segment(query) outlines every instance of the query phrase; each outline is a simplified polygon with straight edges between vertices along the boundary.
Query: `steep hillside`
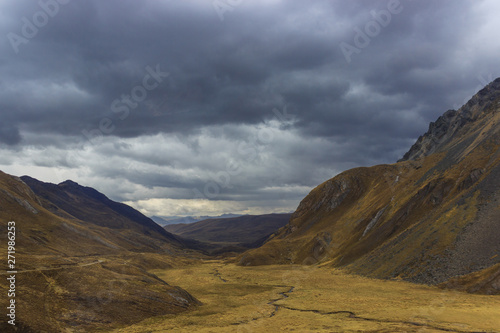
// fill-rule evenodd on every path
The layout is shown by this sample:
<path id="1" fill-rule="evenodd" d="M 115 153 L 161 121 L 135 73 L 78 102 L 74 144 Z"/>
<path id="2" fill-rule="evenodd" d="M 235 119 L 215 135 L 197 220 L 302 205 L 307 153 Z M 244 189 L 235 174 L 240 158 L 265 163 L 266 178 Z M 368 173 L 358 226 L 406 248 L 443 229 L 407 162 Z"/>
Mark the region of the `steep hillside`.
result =
<path id="1" fill-rule="evenodd" d="M 19 225 L 17 237 L 18 249 L 28 253 L 43 255 L 63 255 L 70 256 L 96 254 L 114 254 L 120 252 L 120 246 L 110 237 L 106 237 L 109 233 L 107 228 L 89 227 L 79 220 L 66 218 L 69 214 L 56 215 L 44 208 L 41 199 L 19 178 L 10 176 L 0 171 L 0 219 L 3 225 L 10 221 L 14 221 Z M 32 268 L 30 262 L 23 261 L 23 267 Z M 4 237 L 6 234 L 6 228 L 2 228 L 1 232 Z"/>
<path id="2" fill-rule="evenodd" d="M 81 330 L 92 331 L 99 327 L 114 327 L 139 321 L 152 316 L 185 311 L 199 303 L 188 292 L 170 285 L 145 270 L 152 268 L 166 268 L 191 260 L 184 255 L 185 250 L 172 235 L 142 222 L 140 217 L 128 208 L 120 205 L 115 206 L 95 191 L 84 188 L 83 192 L 92 193 L 87 197 L 62 185 L 61 193 L 46 191 L 47 197 L 58 198 L 64 193 L 71 198 L 59 203 L 69 211 L 64 210 L 46 198 L 40 197 L 21 179 L 0 172 L 0 239 L 7 239 L 7 222 L 15 221 L 16 317 L 16 322 L 20 332 L 62 332 L 77 324 Z M 12 328 L 3 321 L 0 325 L 0 331 L 10 332 Z M 7 295 L 7 285 L 3 282 L 0 286 L 0 294 Z M 91 200 L 92 195 L 97 197 L 108 210 Z M 74 206 L 63 206 L 74 199 Z M 7 272 L 6 259 L 1 267 Z M 98 218 L 100 208 L 104 217 Z M 96 212 L 95 220 L 89 212 Z M 104 225 L 106 219 L 113 225 Z M 37 182 L 32 179 L 28 179 L 33 185 Z M 6 253 L 6 243 L 2 247 Z M 141 235 L 142 231 L 150 233 Z"/>
<path id="3" fill-rule="evenodd" d="M 112 232 L 112 238 L 118 238 L 116 242 L 127 250 L 142 251 L 156 251 L 163 249 L 170 250 L 174 247 L 184 247 L 182 241 L 166 231 L 152 220 L 133 208 L 124 204 L 112 201 L 103 194 L 90 187 L 85 187 L 71 181 L 66 181 L 58 185 L 39 181 L 30 177 L 25 176 L 20 179 L 27 184 L 40 199 L 42 206 L 53 213 L 64 218 L 86 222 L 86 226 L 94 225 L 110 231 L 119 229 L 119 233 Z"/>
<path id="4" fill-rule="evenodd" d="M 429 131 L 421 137 L 399 163 L 348 170 L 316 187 L 300 204 L 289 223 L 260 248 L 246 252 L 238 259 L 241 265 L 300 263 L 329 265 L 344 268 L 354 273 L 383 278 L 397 277 L 417 282 L 440 283 L 452 277 L 485 269 L 500 262 L 500 133 L 500 79 L 497 79 L 475 95 L 470 101 L 457 111 L 449 111 L 429 126 Z"/>
<path id="5" fill-rule="evenodd" d="M 268 214 L 266 215 L 247 215 L 238 217 L 210 219 L 194 223 L 186 224 L 176 224 L 164 226 L 165 230 L 180 236 L 205 242 L 229 244 L 235 245 L 238 244 L 250 244 L 258 241 L 261 239 L 269 236 L 280 228 L 287 224 L 292 214 Z"/>

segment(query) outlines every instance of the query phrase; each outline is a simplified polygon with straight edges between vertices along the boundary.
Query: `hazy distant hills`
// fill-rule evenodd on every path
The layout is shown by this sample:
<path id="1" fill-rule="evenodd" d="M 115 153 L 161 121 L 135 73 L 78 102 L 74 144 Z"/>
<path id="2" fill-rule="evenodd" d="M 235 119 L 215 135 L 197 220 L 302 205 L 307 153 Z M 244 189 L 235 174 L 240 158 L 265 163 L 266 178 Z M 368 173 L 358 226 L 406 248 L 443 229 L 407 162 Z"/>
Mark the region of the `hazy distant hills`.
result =
<path id="1" fill-rule="evenodd" d="M 264 215 L 246 215 L 237 217 L 209 219 L 189 224 L 173 224 L 164 226 L 165 230 L 180 236 L 204 242 L 226 245 L 231 245 L 252 246 L 253 243 L 263 241 L 273 233 L 288 223 L 292 214 L 268 214 Z"/>
<path id="2" fill-rule="evenodd" d="M 209 219 L 220 218 L 229 218 L 241 216 L 237 214 L 223 214 L 219 216 L 183 216 L 185 217 L 179 216 L 152 216 L 151 219 L 160 225 L 163 226 L 171 224 L 181 224 L 192 223 Z"/>
<path id="3" fill-rule="evenodd" d="M 59 332 L 65 327 L 77 325 L 84 331 L 93 331 L 96 327 L 130 324 L 152 316 L 185 311 L 198 303 L 189 293 L 177 287 L 172 286 L 145 271 L 150 268 L 171 267 L 189 259 L 189 251 L 180 240 L 134 209 L 123 204 L 114 202 L 95 190 L 69 181 L 57 185 L 40 182 L 30 177 L 17 178 L 0 172 L 0 238 L 7 239 L 7 221 L 16 221 L 16 240 L 17 326 L 22 332 Z M 0 293 L 7 295 L 6 284 L 0 284 Z M 1 322 L 0 331 L 7 331 L 5 321 Z"/>
<path id="4" fill-rule="evenodd" d="M 442 283 L 453 277 L 476 272 L 470 276 L 454 279 L 444 286 L 479 292 L 500 293 L 500 149 L 500 79 L 497 79 L 475 95 L 471 100 L 457 111 L 450 110 L 429 126 L 428 132 L 421 136 L 399 163 L 352 169 L 344 172 L 316 187 L 300 204 L 289 223 L 260 248 L 246 252 L 239 259 L 240 265 L 253 265 L 283 263 L 312 264 L 316 263 L 344 268 L 355 273 L 382 278 L 396 277 L 423 283 Z"/>

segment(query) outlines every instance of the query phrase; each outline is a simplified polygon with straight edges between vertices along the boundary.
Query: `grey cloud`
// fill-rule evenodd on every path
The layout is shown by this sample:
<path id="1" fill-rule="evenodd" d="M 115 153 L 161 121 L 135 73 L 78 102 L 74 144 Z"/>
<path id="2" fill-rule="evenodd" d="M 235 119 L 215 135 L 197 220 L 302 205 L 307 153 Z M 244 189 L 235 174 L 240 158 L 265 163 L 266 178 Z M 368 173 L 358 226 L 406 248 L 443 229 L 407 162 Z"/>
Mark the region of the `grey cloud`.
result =
<path id="1" fill-rule="evenodd" d="M 146 73 L 144 67 L 158 64 L 173 75 L 149 95 L 147 100 L 140 104 L 124 122 L 114 119 L 117 124 L 114 135 L 131 137 L 162 132 L 191 131 L 201 126 L 229 123 L 258 123 L 282 100 L 301 111 L 298 115 L 306 126 L 310 119 L 325 132 L 325 124 L 343 121 L 343 128 L 350 127 L 345 115 L 367 112 L 368 106 L 360 105 L 354 113 L 341 108 L 335 111 L 328 110 L 342 102 L 342 90 L 354 80 L 363 80 L 375 91 L 385 94 L 411 92 L 421 98 L 426 93 L 443 91 L 445 83 L 423 90 L 423 82 L 431 77 L 408 77 L 404 74 L 426 66 L 437 66 L 446 58 L 439 53 L 451 41 L 442 39 L 439 48 L 435 42 L 422 51 L 420 43 L 411 46 L 402 30 L 413 28 L 410 38 L 421 33 L 428 37 L 428 25 L 414 26 L 416 17 L 436 12 L 436 6 L 427 1 L 417 5 L 402 1 L 403 10 L 356 60 L 357 72 L 363 71 L 361 77 L 355 74 L 350 77 L 345 74 L 345 60 L 339 56 L 339 33 L 331 31 L 321 34 L 316 33 L 318 19 L 340 20 L 346 28 L 350 23 L 340 15 L 357 13 L 350 27 L 365 23 L 370 17 L 370 10 L 384 10 L 385 1 L 363 5 L 359 3 L 327 5 L 320 3 L 312 5 L 327 11 L 314 20 L 302 19 L 300 15 L 306 5 L 280 3 L 274 16 L 261 16 L 253 11 L 245 12 L 244 6 L 235 9 L 234 14 L 250 21 L 257 18 L 260 25 L 250 28 L 247 22 L 231 22 L 230 26 L 216 21 L 211 6 L 179 5 L 129 2 L 122 3 L 89 1 L 69 3 L 47 26 L 13 63 L 24 67 L 29 64 L 36 69 L 22 81 L 35 81 L 41 77 L 64 84 L 73 84 L 89 95 L 89 99 L 63 101 L 57 106 L 42 100 L 36 107 L 24 106 L 22 122 L 33 131 L 50 131 L 75 135 L 86 129 L 97 128 L 100 118 L 111 116 L 110 105 L 115 99 L 128 94 L 135 85 L 139 84 Z M 300 82 L 286 82 L 271 89 L 268 83 L 290 72 L 301 75 Z M 337 87 L 314 81 L 315 75 L 327 71 L 335 78 Z M 406 45 L 407 50 L 398 56 L 382 52 L 399 44 Z M 456 13 L 463 6 L 449 4 L 438 7 L 438 12 Z M 21 96 L 28 100 L 33 91 L 20 91 Z M 289 17 L 296 17 L 291 23 L 281 23 Z M 36 60 L 27 54 L 41 54 Z M 359 122 L 358 116 L 354 116 L 350 122 Z M 409 98 L 407 108 L 415 101 Z M 35 114 L 44 114 L 43 120 Z M 433 21 L 431 25 L 444 24 Z M 456 40 L 456 33 L 449 39 Z M 31 5 L 28 14 L 35 9 Z"/>
<path id="2" fill-rule="evenodd" d="M 192 187 L 201 187 L 232 158 L 245 164 L 245 157 L 238 153 L 238 146 L 255 138 L 255 129 L 277 119 L 273 109 L 286 110 L 293 116 L 279 126 L 283 132 L 251 165 L 244 175 L 234 180 L 234 187 L 221 194 L 228 200 L 253 200 L 253 195 L 269 198 L 263 189 L 270 183 L 283 187 L 294 185 L 311 187 L 347 167 L 394 162 L 439 115 L 471 96 L 484 79 L 500 76 L 497 61 L 500 45 L 493 33 L 498 27 L 494 14 L 500 7 L 493 1 L 400 1 L 401 12 L 391 16 L 391 21 L 347 62 L 339 46 L 342 41 L 354 45 L 355 28 L 363 29 L 374 18 L 371 13 L 386 10 L 390 1 L 260 1 L 244 2 L 225 14 L 221 22 L 210 1 L 90 1 L 69 1 L 27 43 L 18 45 L 19 53 L 14 52 L 7 37 L 0 40 L 0 149 L 26 153 L 24 162 L 29 163 L 28 147 L 47 149 L 58 155 L 51 160 L 33 155 L 31 164 L 51 168 L 79 169 L 78 163 L 84 163 L 97 178 L 115 180 L 128 179 L 137 186 L 166 188 L 171 196 L 187 200 Z M 22 35 L 23 18 L 31 19 L 41 8 L 37 2 L 2 1 L 1 6 L 0 36 L 13 32 Z M 153 89 L 148 90 L 145 100 L 127 105 L 128 112 L 114 112 L 112 105 L 118 99 L 124 107 L 124 99 L 142 86 L 149 67 L 170 73 Z M 141 139 L 165 135 L 174 147 L 140 146 Z M 146 192 L 126 195 L 129 200 L 139 200 Z M 104 134 L 100 140 L 92 141 L 96 134 Z M 197 170 L 198 176 L 182 170 Z M 311 177 L 311 168 L 319 171 Z M 81 161 L 82 151 L 88 159 Z M 119 195 L 109 184 L 110 191 Z"/>
<path id="3" fill-rule="evenodd" d="M 0 143 L 4 143 L 8 145 L 12 145 L 17 144 L 21 141 L 21 137 L 18 128 L 13 126 L 0 125 Z"/>

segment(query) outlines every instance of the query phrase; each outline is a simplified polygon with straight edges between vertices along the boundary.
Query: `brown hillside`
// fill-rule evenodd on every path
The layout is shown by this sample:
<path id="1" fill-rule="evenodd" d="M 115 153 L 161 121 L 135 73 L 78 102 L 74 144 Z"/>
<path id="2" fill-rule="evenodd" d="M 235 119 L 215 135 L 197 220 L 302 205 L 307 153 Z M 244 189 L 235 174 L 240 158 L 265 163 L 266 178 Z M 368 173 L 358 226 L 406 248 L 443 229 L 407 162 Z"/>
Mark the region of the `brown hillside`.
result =
<path id="1" fill-rule="evenodd" d="M 210 219 L 188 224 L 173 224 L 164 226 L 164 229 L 182 237 L 189 238 L 205 242 L 211 242 L 236 245 L 239 244 L 250 244 L 258 241 L 263 238 L 268 236 L 282 227 L 287 224 L 292 214 L 267 214 L 265 215 L 248 215 L 231 218 L 224 218 Z"/>
<path id="2" fill-rule="evenodd" d="M 275 236 L 260 248 L 246 252 L 239 259 L 240 265 L 280 264 L 295 263 L 328 265 L 345 268 L 351 272 L 381 278 L 402 278 L 413 281 L 429 283 L 441 283 L 452 277 L 488 268 L 500 262 L 500 206 L 499 199 L 500 177 L 500 79 L 496 79 L 457 111 L 450 111 L 430 125 L 428 132 L 420 138 L 400 163 L 348 170 L 316 187 L 300 204 L 287 226 L 283 227 Z"/>
<path id="3" fill-rule="evenodd" d="M 30 177 L 24 176 L 20 179 L 27 184 L 39 198 L 43 207 L 57 215 L 73 221 L 79 221 L 89 228 L 103 229 L 109 233 L 108 238 L 116 239 L 115 245 L 131 251 L 171 251 L 175 248 L 180 248 L 184 246 L 178 238 L 167 232 L 153 221 L 138 211 L 124 204 L 112 201 L 103 194 L 92 188 L 82 186 L 72 181 L 66 181 L 58 185 L 39 181 Z M 119 229 L 119 233 L 113 231 Z"/>
<path id="4" fill-rule="evenodd" d="M 0 238 L 7 239 L 7 222 L 15 221 L 16 311 L 16 326 L 23 332 L 63 332 L 75 325 L 86 331 L 92 331 L 96 328 L 113 327 L 133 323 L 155 315 L 183 312 L 199 302 L 182 289 L 170 285 L 145 270 L 153 268 L 167 268 L 190 260 L 183 255 L 184 248 L 153 230 L 149 231 L 150 237 L 139 232 L 148 225 L 134 226 L 134 221 L 122 215 L 123 228 L 105 226 L 88 222 L 97 219 L 88 214 L 86 220 L 81 220 L 51 203 L 47 199 L 39 197 L 19 178 L 0 172 Z M 0 331 L 9 331 L 13 328 L 2 321 Z M 3 295 L 7 295 L 7 284 L 1 283 L 0 291 Z M 74 205 L 91 213 L 93 207 Z M 4 260 L 3 271 L 8 271 Z M 176 254 L 169 257 L 166 253 Z"/>

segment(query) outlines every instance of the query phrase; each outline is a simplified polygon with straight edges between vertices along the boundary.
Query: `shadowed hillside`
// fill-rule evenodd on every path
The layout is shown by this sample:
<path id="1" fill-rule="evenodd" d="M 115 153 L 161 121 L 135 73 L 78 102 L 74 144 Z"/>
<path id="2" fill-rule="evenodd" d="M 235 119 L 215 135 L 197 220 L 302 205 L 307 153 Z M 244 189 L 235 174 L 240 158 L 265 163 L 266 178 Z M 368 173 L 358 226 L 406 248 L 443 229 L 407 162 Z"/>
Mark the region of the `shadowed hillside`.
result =
<path id="1" fill-rule="evenodd" d="M 166 268 L 193 261 L 183 252 L 187 251 L 175 237 L 141 217 L 140 213 L 125 205 L 114 203 L 93 189 L 80 187 L 74 183 L 67 182 L 60 185 L 44 184 L 33 179 L 24 178 L 43 196 L 38 196 L 22 179 L 0 172 L 0 237 L 6 240 L 7 222 L 16 221 L 16 304 L 16 320 L 21 332 L 60 332 L 71 326 L 77 325 L 88 332 L 98 327 L 110 327 L 133 323 L 154 315 L 182 312 L 198 304 L 197 300 L 184 290 L 170 285 L 145 270 L 153 268 Z M 2 282 L 0 293 L 7 295 L 6 285 Z M 0 330 L 8 331 L 4 325 Z"/>
<path id="2" fill-rule="evenodd" d="M 288 223 L 292 214 L 269 214 L 265 215 L 248 215 L 231 218 L 225 218 L 209 219 L 195 223 L 185 224 L 174 224 L 165 226 L 164 229 L 173 233 L 184 237 L 206 242 L 212 242 L 233 244 L 244 243 L 252 243 L 271 234 Z"/>
<path id="3" fill-rule="evenodd" d="M 33 191 L 40 199 L 43 206 L 55 214 L 70 219 L 75 219 L 112 230 L 120 230 L 120 235 L 126 235 L 123 239 L 123 246 L 130 250 L 158 250 L 165 248 L 166 244 L 182 247 L 182 243 L 178 238 L 167 232 L 152 220 L 133 208 L 124 204 L 112 201 L 103 194 L 90 187 L 85 187 L 68 180 L 58 185 L 39 181 L 27 176 L 20 177 Z"/>
<path id="4" fill-rule="evenodd" d="M 298 263 L 327 265 L 346 268 L 350 272 L 381 278 L 401 278 L 422 283 L 441 283 L 453 277 L 485 269 L 500 262 L 500 206 L 499 199 L 500 175 L 500 79 L 497 79 L 475 95 L 470 101 L 457 111 L 449 111 L 429 126 L 429 131 L 420 138 L 400 162 L 395 164 L 353 169 L 346 171 L 316 187 L 300 204 L 289 223 L 260 248 L 246 252 L 238 259 L 241 265 L 281 264 Z M 493 288 L 488 289 L 487 293 L 499 293 L 498 284 Z"/>

